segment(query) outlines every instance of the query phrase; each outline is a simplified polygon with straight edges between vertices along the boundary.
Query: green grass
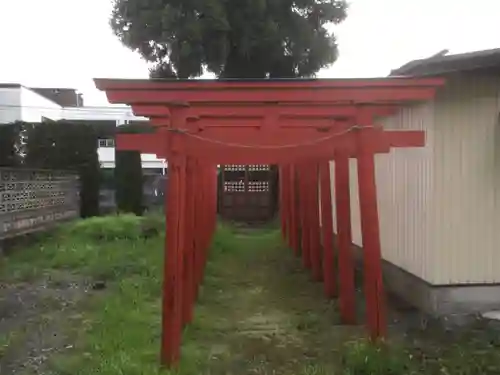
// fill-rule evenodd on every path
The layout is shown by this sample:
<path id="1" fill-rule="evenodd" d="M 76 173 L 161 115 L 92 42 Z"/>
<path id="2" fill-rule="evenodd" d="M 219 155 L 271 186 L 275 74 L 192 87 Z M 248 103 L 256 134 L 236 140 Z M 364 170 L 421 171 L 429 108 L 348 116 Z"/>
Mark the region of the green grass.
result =
<path id="1" fill-rule="evenodd" d="M 0 335 L 0 356 L 9 355 L 9 347 L 21 347 L 34 331 L 39 331 L 42 325 L 65 339 L 57 342 L 49 340 L 54 348 L 44 366 L 44 373 L 50 375 L 157 375 L 161 374 L 196 375 L 254 374 L 279 375 L 487 375 L 500 373 L 499 340 L 490 332 L 488 337 L 468 331 L 459 337 L 437 336 L 436 332 L 424 332 L 412 337 L 405 335 L 376 346 L 363 339 L 365 332 L 363 325 L 347 327 L 339 324 L 337 302 L 324 300 L 321 286 L 313 282 L 288 249 L 283 247 L 275 225 L 253 230 L 221 224 L 215 236 L 193 323 L 185 329 L 181 362 L 177 371 L 162 371 L 158 370 L 160 341 L 160 305 L 164 238 L 164 220 L 156 215 L 143 218 L 127 215 L 110 217 L 89 219 L 65 226 L 36 245 L 15 252 L 2 263 L 1 279 L 10 285 L 38 285 L 42 282 L 58 293 L 39 296 L 37 319 L 14 327 L 9 333 Z M 76 302 L 61 310 L 60 293 L 66 289 L 69 281 L 82 290 Z M 106 286 L 101 290 L 91 290 L 96 281 Z M 40 373 L 24 369 L 21 375 Z"/>
<path id="2" fill-rule="evenodd" d="M 161 281 L 163 239 L 159 231 L 163 224 L 160 218 L 141 218 L 126 215 L 117 217 L 96 218 L 78 222 L 64 227 L 41 245 L 18 251 L 2 265 L 2 278 L 11 282 L 30 281 L 42 278 L 50 285 L 57 286 L 69 278 L 77 278 L 89 288 L 96 282 L 106 283 L 105 291 L 89 292 L 89 296 L 76 305 L 71 313 L 77 320 L 64 328 L 75 341 L 74 348 L 52 358 L 49 366 L 57 374 L 153 374 L 157 372 L 157 358 L 160 328 L 159 323 L 160 311 L 159 304 Z M 157 235 L 151 236 L 151 227 L 157 227 Z M 63 326 L 70 320 L 60 322 Z"/>

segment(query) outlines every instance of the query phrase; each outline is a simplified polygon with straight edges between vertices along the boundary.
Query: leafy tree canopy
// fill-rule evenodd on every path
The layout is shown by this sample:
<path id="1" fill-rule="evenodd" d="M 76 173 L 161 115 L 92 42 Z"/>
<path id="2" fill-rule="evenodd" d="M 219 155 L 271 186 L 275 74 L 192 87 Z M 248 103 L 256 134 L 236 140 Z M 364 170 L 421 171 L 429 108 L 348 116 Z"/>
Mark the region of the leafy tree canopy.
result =
<path id="1" fill-rule="evenodd" d="M 153 64 L 151 75 L 155 77 L 175 77 L 184 78 L 200 76 L 205 68 L 220 78 L 284 78 L 313 76 L 318 70 L 336 61 L 338 51 L 334 35 L 325 28 L 329 24 L 337 24 L 345 19 L 347 6 L 345 0 L 115 0 L 111 23 L 114 32 L 126 46 L 139 52 L 145 59 Z"/>

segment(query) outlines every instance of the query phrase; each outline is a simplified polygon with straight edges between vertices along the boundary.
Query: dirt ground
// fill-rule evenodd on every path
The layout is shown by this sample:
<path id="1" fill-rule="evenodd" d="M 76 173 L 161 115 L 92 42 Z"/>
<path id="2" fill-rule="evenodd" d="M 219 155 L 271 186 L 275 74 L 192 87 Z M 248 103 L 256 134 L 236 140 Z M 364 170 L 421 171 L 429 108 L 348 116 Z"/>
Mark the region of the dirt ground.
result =
<path id="1" fill-rule="evenodd" d="M 72 275 L 61 273 L 57 278 L 51 277 L 36 281 L 12 284 L 0 283 L 0 374 L 5 375 L 44 374 L 44 364 L 48 357 L 72 347 L 71 327 L 72 321 L 80 319 L 73 306 L 87 295 L 88 287 L 83 281 Z"/>

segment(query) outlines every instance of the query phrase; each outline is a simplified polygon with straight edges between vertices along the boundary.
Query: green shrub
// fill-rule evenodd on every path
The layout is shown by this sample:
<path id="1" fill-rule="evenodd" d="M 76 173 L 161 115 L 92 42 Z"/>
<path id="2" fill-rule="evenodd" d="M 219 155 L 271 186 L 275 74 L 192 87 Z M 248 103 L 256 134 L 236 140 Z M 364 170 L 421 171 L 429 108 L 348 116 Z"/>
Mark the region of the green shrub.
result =
<path id="1" fill-rule="evenodd" d="M 140 151 L 125 151 L 115 149 L 115 183 L 116 199 L 118 211 L 128 213 L 133 213 L 137 215 L 143 215 L 145 209 L 143 199 L 143 178 L 141 156 Z M 133 123 L 121 126 L 116 129 L 116 134 L 137 134 L 154 132 L 154 129 L 146 123 Z"/>
<path id="2" fill-rule="evenodd" d="M 401 348 L 396 348 L 383 343 L 374 343 L 369 340 L 364 339 L 346 343 L 342 358 L 344 368 L 343 375 L 411 375 L 415 374 L 414 367 L 411 355 L 406 352 Z"/>
<path id="3" fill-rule="evenodd" d="M 165 230 L 166 223 L 165 216 L 161 213 L 154 213 L 156 214 L 151 214 L 142 217 L 141 228 L 141 232 L 142 236 L 147 237 L 153 237 L 158 235 Z"/>
<path id="4" fill-rule="evenodd" d="M 141 154 L 137 151 L 125 151 L 115 150 L 115 187 L 117 208 L 120 212 L 129 213 L 133 213 L 137 215 L 142 215 L 144 210 L 143 203 L 143 179 L 141 159 Z"/>
<path id="5" fill-rule="evenodd" d="M 137 239 L 143 237 L 152 237 L 160 234 L 162 226 L 161 219 L 150 217 L 142 217 L 131 214 L 122 214 L 118 215 L 99 217 L 95 217 L 79 221 L 71 225 L 69 230 L 72 235 L 81 236 L 93 240 L 100 240 L 111 241 L 119 239 Z"/>

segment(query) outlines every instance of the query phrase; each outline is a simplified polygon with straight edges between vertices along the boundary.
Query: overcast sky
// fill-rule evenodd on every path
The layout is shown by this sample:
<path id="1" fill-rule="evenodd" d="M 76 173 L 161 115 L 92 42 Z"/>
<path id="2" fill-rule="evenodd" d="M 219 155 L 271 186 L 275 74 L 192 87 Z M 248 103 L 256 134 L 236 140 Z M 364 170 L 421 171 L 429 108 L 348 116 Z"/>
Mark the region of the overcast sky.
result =
<path id="1" fill-rule="evenodd" d="M 111 0 L 0 0 L 0 82 L 14 82 L 35 86 L 58 87 L 73 87 L 83 91 L 87 105 L 106 105 L 105 96 L 93 89 L 92 77 L 131 78 L 147 78 L 148 73 L 146 65 L 139 56 L 122 46 L 112 33 L 108 25 L 111 8 Z M 500 47 L 500 0 L 351 0 L 348 19 L 341 25 L 334 27 L 340 47 L 340 58 L 333 66 L 321 72 L 319 77 L 358 77 L 385 76 L 391 70 L 410 60 L 429 56 L 447 48 L 453 53 Z"/>

